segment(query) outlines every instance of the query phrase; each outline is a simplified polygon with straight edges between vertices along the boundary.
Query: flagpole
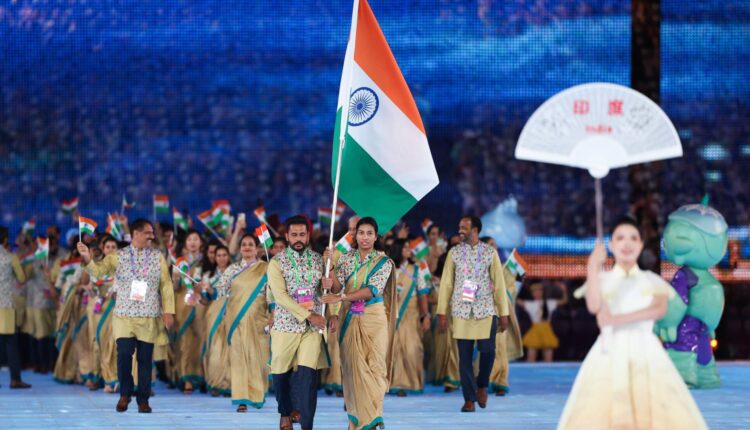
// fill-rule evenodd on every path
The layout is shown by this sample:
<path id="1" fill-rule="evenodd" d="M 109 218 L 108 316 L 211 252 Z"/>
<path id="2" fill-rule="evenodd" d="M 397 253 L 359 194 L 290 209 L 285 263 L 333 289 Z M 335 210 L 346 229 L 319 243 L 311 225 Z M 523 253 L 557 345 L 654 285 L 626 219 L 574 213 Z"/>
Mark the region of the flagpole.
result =
<path id="1" fill-rule="evenodd" d="M 279 235 L 277 231 L 270 225 L 265 218 L 259 218 L 260 221 L 274 234 L 274 236 L 278 237 Z"/>
<path id="2" fill-rule="evenodd" d="M 351 86 L 353 67 L 350 67 L 344 88 L 345 92 L 345 102 L 342 107 L 341 121 L 339 125 L 339 146 L 338 155 L 336 163 L 336 174 L 334 184 L 334 189 L 329 237 L 329 242 L 328 249 L 332 255 L 333 249 L 333 245 L 335 225 L 337 216 L 336 211 L 337 207 L 343 151 L 346 139 L 346 134 L 348 123 L 349 109 L 351 93 Z M 359 0 L 354 0 L 349 38 L 347 45 L 351 45 L 351 60 L 353 60 L 356 37 L 357 20 Z M 328 278 L 330 274 L 331 264 L 331 255 L 326 261 L 325 277 Z M 326 306 L 323 303 L 321 315 L 325 315 Z M 349 46 L 347 46 L 347 53 L 349 53 Z M 345 56 L 345 68 L 347 59 Z M 318 330 L 322 334 L 324 330 Z"/>
<path id="3" fill-rule="evenodd" d="M 596 217 L 597 240 L 603 241 L 603 196 L 601 182 L 601 178 L 595 178 L 595 195 Z"/>
<path id="4" fill-rule="evenodd" d="M 153 220 L 155 224 L 156 222 L 156 210 L 155 203 L 156 203 L 155 199 L 156 195 L 152 195 L 152 200 L 153 216 Z"/>
<path id="5" fill-rule="evenodd" d="M 80 225 L 80 214 L 78 218 L 79 228 L 79 242 L 82 242 L 82 237 Z"/>
<path id="6" fill-rule="evenodd" d="M 223 239 L 218 233 L 199 217 L 198 217 L 202 224 L 218 239 L 223 240 Z"/>

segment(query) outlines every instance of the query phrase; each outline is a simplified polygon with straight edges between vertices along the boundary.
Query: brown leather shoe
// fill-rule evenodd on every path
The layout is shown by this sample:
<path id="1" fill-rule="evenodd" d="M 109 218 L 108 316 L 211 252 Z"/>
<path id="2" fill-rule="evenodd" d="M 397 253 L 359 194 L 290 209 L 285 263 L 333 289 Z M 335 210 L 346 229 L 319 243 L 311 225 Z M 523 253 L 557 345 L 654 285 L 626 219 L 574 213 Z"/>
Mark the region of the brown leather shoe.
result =
<path id="1" fill-rule="evenodd" d="M 336 390 L 336 397 L 339 398 L 343 398 L 344 396 L 343 392 L 342 390 L 338 390 L 337 392 Z"/>
<path id="2" fill-rule="evenodd" d="M 450 393 L 454 391 L 455 389 L 454 387 L 446 386 L 444 388 L 444 392 L 446 393 Z"/>
<path id="3" fill-rule="evenodd" d="M 407 393 L 404 391 L 398 391 L 396 394 L 397 397 L 407 397 Z"/>
<path id="4" fill-rule="evenodd" d="M 498 396 L 505 396 L 507 393 L 504 389 L 500 388 L 496 391 L 495 395 Z"/>
<path id="5" fill-rule="evenodd" d="M 478 388 L 477 395 L 477 402 L 481 409 L 482 408 L 486 408 L 487 404 L 488 398 L 487 388 Z"/>
<path id="6" fill-rule="evenodd" d="M 131 402 L 131 397 L 127 396 L 121 396 L 117 404 L 116 409 L 117 412 L 123 412 L 127 411 L 129 403 Z"/>
<path id="7" fill-rule="evenodd" d="M 280 421 L 280 425 L 279 430 L 293 430 L 293 427 L 291 417 L 287 416 L 281 416 Z"/>
<path id="8" fill-rule="evenodd" d="M 290 416 L 292 423 L 298 423 L 300 422 L 301 414 L 298 410 L 293 410 L 290 415 Z"/>
<path id="9" fill-rule="evenodd" d="M 31 385 L 24 382 L 20 380 L 13 380 L 15 381 L 11 381 L 9 388 L 12 389 L 26 389 L 31 388 Z"/>
<path id="10" fill-rule="evenodd" d="M 152 412 L 152 408 L 149 405 L 147 400 L 146 402 L 138 404 L 138 412 L 141 413 L 150 413 Z"/>
<path id="11" fill-rule="evenodd" d="M 475 403 L 471 401 L 466 401 L 462 407 L 461 410 L 461 412 L 475 412 Z"/>

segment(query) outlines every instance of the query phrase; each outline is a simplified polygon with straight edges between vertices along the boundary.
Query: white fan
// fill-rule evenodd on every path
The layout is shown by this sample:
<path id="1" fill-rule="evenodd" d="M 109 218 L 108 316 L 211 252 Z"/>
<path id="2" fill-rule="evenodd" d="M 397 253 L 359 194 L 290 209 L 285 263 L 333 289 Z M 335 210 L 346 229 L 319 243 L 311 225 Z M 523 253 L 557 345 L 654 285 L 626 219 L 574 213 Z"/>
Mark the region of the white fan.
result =
<path id="1" fill-rule="evenodd" d="M 600 239 L 603 235 L 601 210 L 602 200 L 600 179 L 607 175 L 610 169 L 640 163 L 682 156 L 682 146 L 675 128 L 663 110 L 654 102 L 642 94 L 630 88 L 610 83 L 589 83 L 572 87 L 557 94 L 545 102 L 535 111 L 522 130 L 515 152 L 517 159 L 543 162 L 587 169 L 596 180 L 597 234 Z"/>

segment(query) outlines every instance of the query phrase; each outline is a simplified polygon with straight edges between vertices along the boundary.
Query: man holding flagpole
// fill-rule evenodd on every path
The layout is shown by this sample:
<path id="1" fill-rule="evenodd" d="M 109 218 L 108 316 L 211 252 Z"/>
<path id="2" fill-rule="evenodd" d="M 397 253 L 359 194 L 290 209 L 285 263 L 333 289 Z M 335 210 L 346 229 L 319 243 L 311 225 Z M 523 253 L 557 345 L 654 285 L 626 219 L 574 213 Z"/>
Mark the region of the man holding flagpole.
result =
<path id="1" fill-rule="evenodd" d="M 120 398 L 115 409 L 119 412 L 126 411 L 130 402 L 134 383 L 132 375 L 132 357 L 135 352 L 138 368 L 138 390 L 137 394 L 138 412 L 143 413 L 150 413 L 151 409 L 148 402 L 150 396 L 153 352 L 155 343 L 162 343 L 166 338 L 166 330 L 171 329 L 174 321 L 175 308 L 173 287 L 168 267 L 164 255 L 150 247 L 154 237 L 154 226 L 149 220 L 139 219 L 131 224 L 132 244 L 107 256 L 99 262 L 93 261 L 90 250 L 82 241 L 77 246 L 85 271 L 97 278 L 114 275 L 117 280 L 116 287 L 117 298 L 112 324 L 117 347 L 118 378 L 120 382 Z"/>
<path id="2" fill-rule="evenodd" d="M 326 321 L 322 314 L 322 305 L 320 301 L 323 264 L 321 255 L 309 249 L 309 221 L 303 216 L 294 216 L 286 221 L 288 247 L 272 259 L 267 270 L 268 282 L 275 302 L 274 319 L 271 334 L 271 370 L 280 417 L 280 430 L 292 430 L 291 412 L 293 407 L 291 386 L 293 370 L 298 388 L 294 405 L 300 410 L 300 423 L 303 429 L 312 429 L 317 403 L 318 370 L 327 367 L 325 344 L 319 330 L 325 329 Z M 331 320 L 331 329 L 335 332 L 335 320 Z"/>

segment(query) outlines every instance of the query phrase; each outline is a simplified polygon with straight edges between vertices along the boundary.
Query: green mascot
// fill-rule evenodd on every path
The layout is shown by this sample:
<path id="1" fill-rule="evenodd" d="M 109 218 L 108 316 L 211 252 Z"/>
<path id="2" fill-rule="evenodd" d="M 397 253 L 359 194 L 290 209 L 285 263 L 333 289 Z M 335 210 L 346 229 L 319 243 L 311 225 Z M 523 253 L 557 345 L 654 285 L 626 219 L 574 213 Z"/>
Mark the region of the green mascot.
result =
<path id="1" fill-rule="evenodd" d="M 720 320 L 724 306 L 724 294 L 722 284 L 707 270 L 722 260 L 726 252 L 728 240 L 726 220 L 718 211 L 708 206 L 707 195 L 701 203 L 683 206 L 670 215 L 664 234 L 664 247 L 668 261 L 680 266 L 671 283 L 677 294 L 669 302 L 667 313 L 655 326 L 656 334 L 661 338 L 668 353 L 685 382 L 692 388 L 713 388 L 721 385 L 711 346 L 711 340 L 715 338 L 715 330 Z"/>

